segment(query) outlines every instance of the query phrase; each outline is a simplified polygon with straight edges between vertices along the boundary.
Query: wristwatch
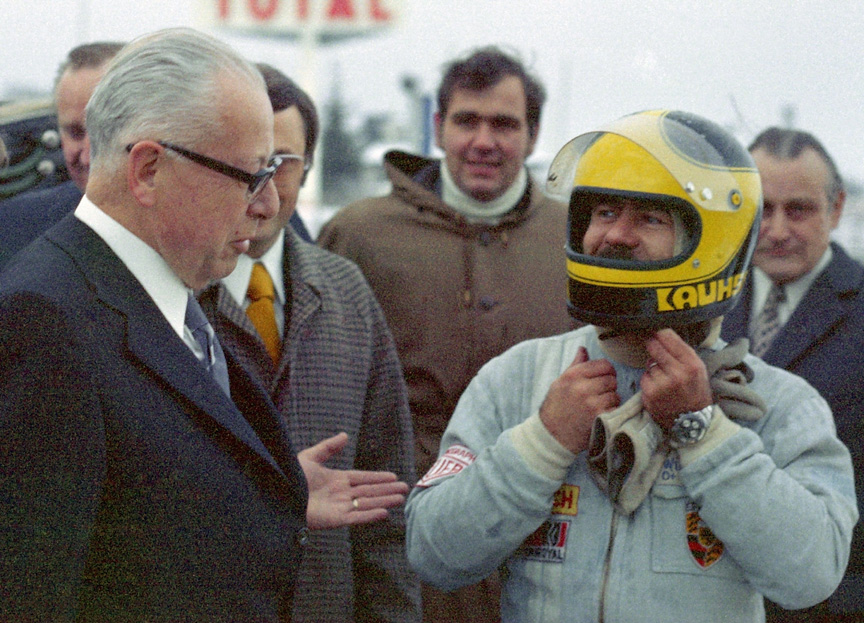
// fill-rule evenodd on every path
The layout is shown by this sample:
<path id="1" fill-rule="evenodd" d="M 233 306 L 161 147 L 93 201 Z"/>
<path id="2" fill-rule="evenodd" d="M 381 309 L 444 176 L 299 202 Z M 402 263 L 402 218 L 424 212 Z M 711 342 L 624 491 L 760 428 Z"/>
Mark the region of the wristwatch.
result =
<path id="1" fill-rule="evenodd" d="M 692 445 L 700 441 L 705 435 L 710 425 L 713 413 L 713 405 L 708 405 L 702 409 L 695 411 L 682 413 L 675 420 L 670 430 L 670 438 L 679 445 Z"/>

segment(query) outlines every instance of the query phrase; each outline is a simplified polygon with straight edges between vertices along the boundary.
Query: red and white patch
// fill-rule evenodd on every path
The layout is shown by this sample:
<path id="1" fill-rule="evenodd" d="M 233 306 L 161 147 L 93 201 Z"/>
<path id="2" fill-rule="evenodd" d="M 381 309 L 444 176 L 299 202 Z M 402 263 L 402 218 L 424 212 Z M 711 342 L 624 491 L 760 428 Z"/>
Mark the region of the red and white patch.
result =
<path id="1" fill-rule="evenodd" d="M 471 450 L 464 446 L 456 444 L 450 447 L 435 463 L 417 484 L 416 486 L 423 488 L 429 486 L 438 480 L 455 475 L 475 461 L 476 456 Z"/>
<path id="2" fill-rule="evenodd" d="M 529 560 L 540 562 L 563 563 L 565 559 L 566 549 L 570 528 L 570 520 L 556 517 L 550 517 L 533 533 L 525 540 L 515 552 L 516 556 Z"/>
<path id="3" fill-rule="evenodd" d="M 701 518 L 698 513 L 698 507 L 692 501 L 688 503 L 685 517 L 686 521 L 687 542 L 690 553 L 693 559 L 701 568 L 706 569 L 718 561 L 723 555 L 725 548 L 723 542 L 719 540 Z"/>

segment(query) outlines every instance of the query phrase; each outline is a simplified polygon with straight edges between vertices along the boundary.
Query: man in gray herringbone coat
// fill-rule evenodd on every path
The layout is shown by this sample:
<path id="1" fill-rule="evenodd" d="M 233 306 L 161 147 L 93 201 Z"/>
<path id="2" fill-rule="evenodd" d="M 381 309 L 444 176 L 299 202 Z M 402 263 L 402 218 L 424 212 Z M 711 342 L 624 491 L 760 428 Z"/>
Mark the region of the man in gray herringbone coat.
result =
<path id="1" fill-rule="evenodd" d="M 280 212 L 274 219 L 261 223 L 258 236 L 232 275 L 201 293 L 201 302 L 224 346 L 232 350 L 265 388 L 287 422 L 296 451 L 343 432 L 348 433 L 344 448 L 326 464 L 334 469 L 388 471 L 410 486 L 414 483 L 413 439 L 404 383 L 394 343 L 381 309 L 357 267 L 349 261 L 302 241 L 287 224 L 312 157 L 317 135 L 317 117 L 311 100 L 288 79 L 269 66 L 261 66 L 275 113 L 275 147 L 284 160 L 275 180 L 280 200 Z M 404 518 L 401 508 L 392 508 L 382 521 L 367 522 L 376 512 L 384 518 L 385 510 L 374 511 L 365 493 L 352 502 L 357 524 L 312 532 L 297 579 L 293 616 L 294 623 L 305 621 L 343 623 L 373 621 L 415 622 L 420 620 L 419 584 L 407 565 L 404 549 Z M 246 311 L 251 301 L 246 294 L 255 263 L 263 265 L 272 280 L 277 343 L 268 345 Z"/>

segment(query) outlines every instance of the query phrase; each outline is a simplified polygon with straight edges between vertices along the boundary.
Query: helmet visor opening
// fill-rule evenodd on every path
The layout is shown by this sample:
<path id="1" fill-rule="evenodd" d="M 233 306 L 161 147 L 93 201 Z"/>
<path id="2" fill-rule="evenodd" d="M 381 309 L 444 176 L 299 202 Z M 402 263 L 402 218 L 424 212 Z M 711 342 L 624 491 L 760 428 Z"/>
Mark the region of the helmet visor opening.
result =
<path id="1" fill-rule="evenodd" d="M 697 245 L 701 235 L 701 222 L 694 206 L 677 197 L 599 188 L 576 187 L 571 194 L 568 251 L 570 257 L 586 264 L 626 270 L 656 270 L 675 266 L 686 260 L 690 256 Z M 675 233 L 674 248 L 671 257 L 655 259 L 637 259 L 633 249 L 622 245 L 607 248 L 601 253 L 589 254 L 585 251 L 584 240 L 592 219 L 598 209 L 605 205 L 616 206 L 623 202 L 645 212 L 662 211 L 672 219 Z"/>

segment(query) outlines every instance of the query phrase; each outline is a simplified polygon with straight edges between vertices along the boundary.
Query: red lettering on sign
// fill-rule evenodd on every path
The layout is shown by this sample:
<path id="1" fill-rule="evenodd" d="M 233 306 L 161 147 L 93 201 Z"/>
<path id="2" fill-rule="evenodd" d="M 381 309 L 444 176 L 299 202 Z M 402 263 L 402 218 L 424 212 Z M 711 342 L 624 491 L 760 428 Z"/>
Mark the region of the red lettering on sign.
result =
<path id="1" fill-rule="evenodd" d="M 379 0 L 370 0 L 370 14 L 371 18 L 375 21 L 389 21 L 391 17 L 390 13 L 382 7 Z"/>
<path id="2" fill-rule="evenodd" d="M 328 18 L 337 18 L 354 19 L 354 8 L 351 0 L 332 0 L 328 13 Z"/>
<path id="3" fill-rule="evenodd" d="M 294 0 L 289 9 L 288 0 L 248 0 L 237 2 L 230 0 L 215 0 L 215 7 L 219 21 L 230 22 L 246 18 L 261 22 L 274 21 L 281 9 L 284 15 L 293 9 L 297 22 L 309 22 L 313 8 L 309 0 Z M 369 0 L 359 3 L 355 0 L 328 0 L 320 16 L 324 24 L 336 22 L 348 25 L 366 20 L 378 23 L 392 22 L 393 18 L 392 11 L 388 8 L 386 0 Z"/>
<path id="4" fill-rule="evenodd" d="M 264 21 L 273 17 L 278 7 L 278 0 L 248 0 L 250 13 L 256 19 Z"/>

